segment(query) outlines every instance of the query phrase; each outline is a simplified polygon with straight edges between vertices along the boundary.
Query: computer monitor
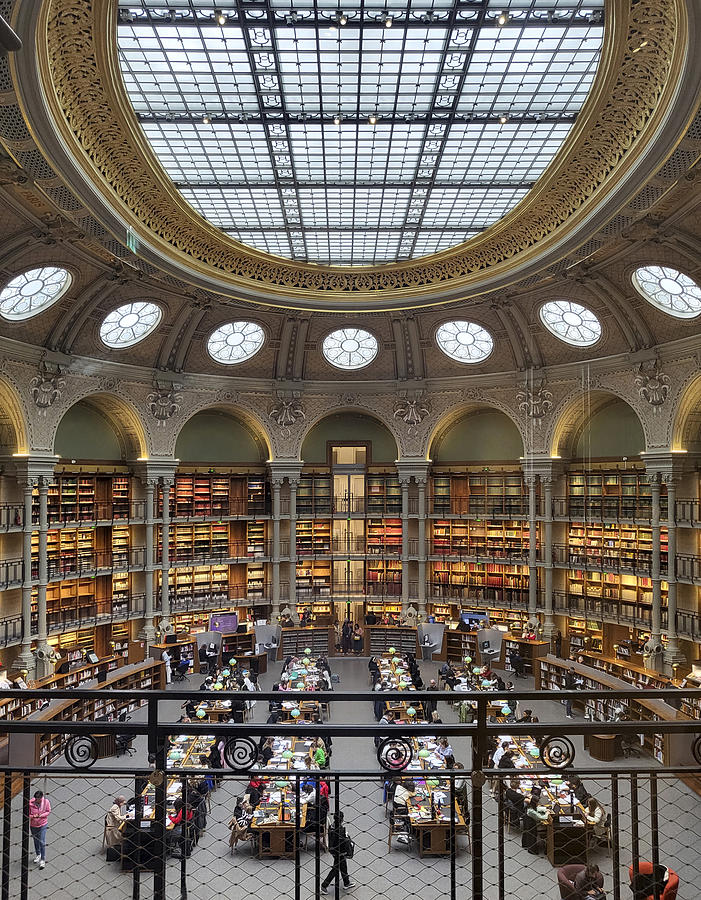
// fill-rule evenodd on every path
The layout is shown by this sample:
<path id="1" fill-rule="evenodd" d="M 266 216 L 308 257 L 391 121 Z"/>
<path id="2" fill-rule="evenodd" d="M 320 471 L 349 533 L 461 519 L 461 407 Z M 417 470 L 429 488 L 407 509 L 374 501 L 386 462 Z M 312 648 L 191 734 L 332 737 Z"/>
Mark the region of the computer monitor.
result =
<path id="1" fill-rule="evenodd" d="M 86 655 L 86 661 L 92 665 L 98 664 L 99 660 L 99 656 L 93 651 L 89 651 Z"/>
<path id="2" fill-rule="evenodd" d="M 482 624 L 487 624 L 488 618 L 487 614 L 469 610 L 461 610 L 460 615 L 461 620 L 467 623 L 471 628 L 476 629 Z"/>
<path id="3" fill-rule="evenodd" d="M 101 671 L 97 673 L 97 680 L 98 684 L 103 684 L 106 682 L 107 678 L 107 671 Z"/>
<path id="4" fill-rule="evenodd" d="M 177 635 L 175 634 L 166 634 L 164 643 L 167 644 L 173 644 L 177 642 Z"/>

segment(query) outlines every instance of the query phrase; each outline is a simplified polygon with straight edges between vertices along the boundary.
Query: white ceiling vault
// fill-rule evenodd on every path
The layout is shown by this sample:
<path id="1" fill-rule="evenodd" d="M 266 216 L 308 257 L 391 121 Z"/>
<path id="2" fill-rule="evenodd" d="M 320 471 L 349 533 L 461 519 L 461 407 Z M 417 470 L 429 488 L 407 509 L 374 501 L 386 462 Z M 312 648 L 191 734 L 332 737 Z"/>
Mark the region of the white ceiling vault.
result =
<path id="1" fill-rule="evenodd" d="M 345 5 L 331 0 L 246 0 L 217 4 L 209 0 L 124 0 L 120 4 L 118 40 L 121 68 L 128 93 L 147 137 L 166 172 L 192 206 L 210 222 L 250 246 L 296 260 L 326 264 L 371 265 L 417 257 L 456 245 L 498 221 L 525 196 L 567 136 L 592 84 L 601 50 L 604 0 L 354 0 Z"/>

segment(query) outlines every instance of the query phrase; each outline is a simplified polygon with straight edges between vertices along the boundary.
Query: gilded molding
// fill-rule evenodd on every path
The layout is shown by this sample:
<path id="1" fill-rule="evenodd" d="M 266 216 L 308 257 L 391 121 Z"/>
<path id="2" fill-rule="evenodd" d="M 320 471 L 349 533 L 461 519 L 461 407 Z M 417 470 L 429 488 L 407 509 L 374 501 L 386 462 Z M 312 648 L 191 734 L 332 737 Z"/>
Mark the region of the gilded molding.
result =
<path id="1" fill-rule="evenodd" d="M 112 0 L 44 0 L 39 20 L 37 51 L 42 83 L 52 116 L 65 141 L 104 196 L 132 226 L 145 244 L 185 266 L 193 273 L 241 290 L 264 289 L 274 305 L 318 304 L 320 295 L 325 303 L 356 301 L 378 306 L 392 297 L 423 305 L 447 289 L 466 289 L 538 257 L 549 244 L 553 247 L 580 227 L 591 207 L 626 176 L 671 105 L 687 47 L 687 22 L 683 0 L 613 0 L 607 5 L 606 38 L 596 81 L 576 124 L 546 174 L 512 212 L 481 235 L 458 247 L 416 260 L 377 267 L 327 267 L 287 261 L 243 246 L 204 221 L 184 200 L 161 169 L 140 128 L 123 87 L 114 37 L 117 6 Z"/>

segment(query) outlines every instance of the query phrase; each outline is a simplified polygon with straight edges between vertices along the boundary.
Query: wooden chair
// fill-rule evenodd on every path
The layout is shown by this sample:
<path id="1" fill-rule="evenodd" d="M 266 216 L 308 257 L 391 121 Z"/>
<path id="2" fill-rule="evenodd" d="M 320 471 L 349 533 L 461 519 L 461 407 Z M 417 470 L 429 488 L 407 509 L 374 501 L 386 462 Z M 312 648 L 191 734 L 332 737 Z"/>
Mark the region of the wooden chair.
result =
<path id="1" fill-rule="evenodd" d="M 106 813 L 104 820 L 103 834 L 102 843 L 102 850 L 104 851 L 107 845 L 107 839 L 106 841 L 107 835 L 107 815 Z"/>
<path id="2" fill-rule="evenodd" d="M 401 835 L 408 837 L 407 846 L 410 846 L 414 836 L 411 831 L 407 814 L 397 815 L 392 801 L 390 808 L 388 839 L 388 850 L 391 851 L 392 847 L 392 838 Z M 409 830 L 406 829 L 409 824 Z M 405 843 L 403 840 L 401 843 Z"/>

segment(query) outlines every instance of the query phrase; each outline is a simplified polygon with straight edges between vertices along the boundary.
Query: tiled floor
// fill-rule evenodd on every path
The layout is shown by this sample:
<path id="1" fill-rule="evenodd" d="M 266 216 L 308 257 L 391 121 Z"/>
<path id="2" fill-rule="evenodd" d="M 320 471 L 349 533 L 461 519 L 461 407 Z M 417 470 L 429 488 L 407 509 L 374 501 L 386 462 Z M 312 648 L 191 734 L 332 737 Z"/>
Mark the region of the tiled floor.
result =
<path id="1" fill-rule="evenodd" d="M 54 807 L 49 830 L 47 867 L 41 872 L 30 862 L 30 898 L 133 898 L 133 878 L 120 872 L 118 863 L 107 863 L 101 850 L 103 816 L 115 793 L 133 794 L 133 780 L 99 776 L 100 765 L 114 765 L 115 759 L 96 764 L 87 777 L 58 777 L 48 774 L 31 788 L 44 787 Z M 450 896 L 450 859 L 446 857 L 418 858 L 414 849 L 398 843 L 387 851 L 387 828 L 379 776 L 366 777 L 340 785 L 339 802 L 357 849 L 348 869 L 357 885 L 348 892 L 356 900 L 368 900 L 381 896 L 397 900 L 417 894 L 424 900 Z M 187 864 L 187 896 L 193 900 L 214 898 L 276 900 L 281 897 L 309 900 L 314 897 L 316 859 L 312 850 L 300 853 L 299 896 L 295 896 L 295 861 L 253 859 L 249 845 L 241 845 L 233 856 L 229 855 L 227 826 L 236 794 L 242 792 L 243 782 L 229 777 L 213 796 L 208 828 Z M 484 786 L 484 849 L 485 897 L 489 899 L 557 900 L 556 871 L 545 857 L 533 857 L 521 848 L 520 833 L 505 834 L 503 894 L 499 889 L 497 804 Z M 681 874 L 680 900 L 698 900 L 701 890 L 699 798 L 675 778 L 659 781 L 660 857 Z M 332 770 L 378 771 L 371 737 L 348 737 L 334 740 Z M 621 897 L 630 897 L 624 872 L 631 858 L 630 778 L 620 776 L 620 822 Z M 337 691 L 355 692 L 368 690 L 366 659 L 332 659 L 332 668 L 342 677 Z M 575 738 L 578 765 L 593 771 L 586 781 L 589 789 L 610 810 L 610 777 L 596 774 L 596 764 Z M 373 723 L 372 706 L 367 700 L 333 703 L 331 722 Z M 471 896 L 471 858 L 465 837 L 459 837 L 455 865 L 456 892 L 459 897 Z M 639 776 L 640 855 L 650 856 L 650 800 L 648 779 Z M 563 707 L 552 699 L 528 702 L 543 723 L 565 722 Z M 10 897 L 20 897 L 19 828 L 13 828 Z M 169 861 L 167 898 L 180 898 L 180 863 Z M 612 860 L 605 851 L 597 851 L 595 859 L 605 874 L 608 897 L 612 897 Z M 452 740 L 456 755 L 469 767 L 471 755 L 470 739 L 463 736 Z M 140 766 L 146 764 L 145 738 L 135 741 L 137 752 L 127 763 Z M 261 678 L 261 687 L 268 690 L 279 673 L 279 663 Z M 439 706 L 444 723 L 456 722 L 456 713 L 450 705 Z M 153 879 L 147 874 L 142 879 L 141 898 L 151 897 Z M 164 712 L 175 721 L 181 713 L 179 701 L 171 701 Z M 258 702 L 253 719 L 262 723 L 267 716 L 267 703 Z M 322 878 L 331 863 L 328 854 L 322 854 L 318 864 Z M 423 662 L 424 681 L 433 676 L 435 667 Z M 19 797 L 12 806 L 16 827 L 20 809 Z M 202 679 L 192 675 L 189 684 L 196 691 Z M 518 687 L 531 688 L 531 681 L 522 681 Z M 620 759 L 616 767 L 630 764 Z M 645 758 L 635 765 L 649 765 Z"/>

